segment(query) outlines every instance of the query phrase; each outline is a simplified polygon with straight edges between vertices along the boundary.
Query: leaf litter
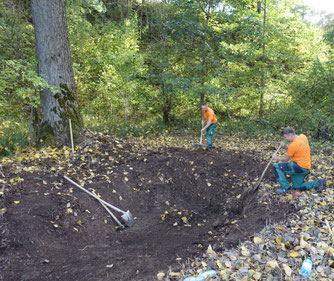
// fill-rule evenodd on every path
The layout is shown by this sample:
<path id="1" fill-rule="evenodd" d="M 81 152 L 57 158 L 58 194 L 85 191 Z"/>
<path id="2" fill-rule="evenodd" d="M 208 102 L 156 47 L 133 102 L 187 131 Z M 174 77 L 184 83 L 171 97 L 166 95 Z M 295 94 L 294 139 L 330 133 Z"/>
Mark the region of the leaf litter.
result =
<path id="1" fill-rule="evenodd" d="M 74 280 L 182 280 L 189 276 L 195 276 L 208 270 L 215 270 L 218 274 L 211 280 L 302 280 L 299 270 L 302 260 L 307 256 L 311 256 L 313 264 L 312 278 L 319 280 L 333 280 L 334 256 L 332 231 L 333 227 L 333 190 L 329 187 L 320 194 L 315 191 L 293 192 L 279 197 L 272 191 L 278 186 L 272 174 L 268 171 L 251 206 L 244 206 L 243 194 L 249 191 L 256 182 L 277 143 L 263 139 L 251 141 L 238 136 L 231 138 L 217 138 L 215 151 L 209 152 L 192 148 L 192 137 L 162 136 L 152 139 L 141 138 L 121 140 L 100 134 L 87 135 L 73 155 L 67 146 L 60 149 L 47 148 L 37 149 L 31 148 L 18 152 L 11 158 L 2 158 L 0 206 L 0 277 L 6 280 L 55 280 L 59 279 Z M 100 205 L 61 179 L 65 174 L 121 209 L 130 209 L 135 217 L 135 226 L 121 231 Z M 313 152 L 312 177 L 326 179 L 331 188 L 333 177 L 333 157 L 331 150 Z"/>

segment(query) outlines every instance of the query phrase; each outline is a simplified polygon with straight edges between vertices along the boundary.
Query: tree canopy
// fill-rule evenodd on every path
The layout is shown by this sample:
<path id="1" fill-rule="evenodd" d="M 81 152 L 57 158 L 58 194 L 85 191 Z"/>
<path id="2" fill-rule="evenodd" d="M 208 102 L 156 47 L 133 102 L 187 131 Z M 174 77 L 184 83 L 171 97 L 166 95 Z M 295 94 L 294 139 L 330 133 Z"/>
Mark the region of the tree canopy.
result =
<path id="1" fill-rule="evenodd" d="M 223 125 L 218 130 L 228 133 L 231 129 L 245 130 L 250 133 L 262 128 L 270 131 L 288 125 L 309 131 L 311 135 L 333 141 L 334 123 L 332 111 L 333 95 L 333 15 L 328 15 L 317 25 L 307 22 L 304 15 L 309 12 L 306 6 L 298 6 L 295 1 L 271 0 L 255 1 L 251 0 L 235 1 L 196 0 L 148 1 L 71 0 L 66 2 L 67 26 L 78 100 L 84 123 L 87 128 L 122 134 L 143 134 L 156 133 L 163 129 L 174 127 L 185 129 L 199 127 L 199 103 L 208 100 Z M 37 140 L 42 119 L 40 97 L 40 92 L 52 86 L 42 77 L 37 74 L 37 58 L 35 54 L 35 42 L 30 1 L 2 0 L 0 20 L 0 44 L 3 51 L 0 57 L 0 87 L 1 91 L 0 108 L 4 128 L 1 138 L 2 154 L 12 151 L 16 144 Z"/>

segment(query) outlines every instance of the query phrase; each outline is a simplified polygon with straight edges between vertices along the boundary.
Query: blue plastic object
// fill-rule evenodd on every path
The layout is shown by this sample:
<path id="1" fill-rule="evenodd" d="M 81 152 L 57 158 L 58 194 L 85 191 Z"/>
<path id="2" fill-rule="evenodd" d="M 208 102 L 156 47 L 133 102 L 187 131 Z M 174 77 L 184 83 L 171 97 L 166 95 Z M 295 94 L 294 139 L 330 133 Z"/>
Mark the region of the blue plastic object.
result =
<path id="1" fill-rule="evenodd" d="M 300 272 L 303 276 L 308 277 L 310 276 L 312 268 L 312 261 L 310 257 L 308 257 L 308 258 L 304 260 L 301 267 Z"/>
<path id="2" fill-rule="evenodd" d="M 210 271 L 206 271 L 200 274 L 196 277 L 192 276 L 185 279 L 182 281 L 203 281 L 208 280 L 208 277 L 214 278 L 217 274 L 217 272 L 213 270 L 208 270 Z"/>

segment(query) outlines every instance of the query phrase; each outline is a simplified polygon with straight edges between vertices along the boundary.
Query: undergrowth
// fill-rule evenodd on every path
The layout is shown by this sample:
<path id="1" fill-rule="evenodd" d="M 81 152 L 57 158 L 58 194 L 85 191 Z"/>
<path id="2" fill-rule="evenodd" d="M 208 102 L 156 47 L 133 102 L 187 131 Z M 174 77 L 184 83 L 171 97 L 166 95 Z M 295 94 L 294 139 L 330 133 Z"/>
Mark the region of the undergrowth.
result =
<path id="1" fill-rule="evenodd" d="M 116 120 L 109 120 L 99 121 L 92 118 L 85 120 L 85 125 L 89 130 L 123 138 L 130 136 L 138 137 L 142 136 L 147 137 L 152 137 L 165 134 L 178 135 L 184 135 L 196 137 L 200 137 L 201 122 L 201 118 L 180 118 L 172 117 L 170 124 L 164 124 L 160 118 L 153 118 L 146 120 L 142 120 L 139 122 L 128 122 Z M 220 135 L 225 136 L 241 135 L 246 138 L 259 138 L 266 137 L 271 138 L 275 136 L 279 137 L 284 126 L 289 124 L 274 124 L 264 120 L 250 119 L 242 119 L 238 120 L 234 119 L 232 120 L 223 120 L 219 122 L 216 132 L 216 136 Z M 6 121 L 0 133 L 0 156 L 12 155 L 18 147 L 23 148 L 29 144 L 29 134 L 27 126 L 24 122 L 12 122 Z M 333 147 L 334 137 L 331 127 L 327 127 L 323 129 L 310 130 L 305 124 L 301 124 L 299 127 L 295 127 L 297 133 L 302 133 L 308 136 L 312 146 L 326 146 Z"/>

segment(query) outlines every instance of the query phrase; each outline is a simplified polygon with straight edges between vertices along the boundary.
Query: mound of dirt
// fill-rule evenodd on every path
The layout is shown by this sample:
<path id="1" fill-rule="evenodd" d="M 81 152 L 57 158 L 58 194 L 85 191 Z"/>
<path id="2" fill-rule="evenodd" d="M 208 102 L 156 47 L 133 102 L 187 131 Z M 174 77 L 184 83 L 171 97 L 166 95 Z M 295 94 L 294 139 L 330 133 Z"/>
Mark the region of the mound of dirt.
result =
<path id="1" fill-rule="evenodd" d="M 155 280 L 158 271 L 167 270 L 169 266 L 177 268 L 189 258 L 200 257 L 210 243 L 216 251 L 235 245 L 241 240 L 248 239 L 264 227 L 267 221 L 275 222 L 284 219 L 288 213 L 295 211 L 295 207 L 272 200 L 252 200 L 245 213 L 245 191 L 249 191 L 255 179 L 263 170 L 265 163 L 260 164 L 259 157 L 255 152 L 243 153 L 236 151 L 217 150 L 208 152 L 200 149 L 161 148 L 150 151 L 136 145 L 100 135 L 86 142 L 73 156 L 66 150 L 45 149 L 16 158 L 15 162 L 3 163 L 3 183 L 6 188 L 0 202 L 4 213 L 0 220 L 0 280 Z M 130 210 L 136 220 L 132 227 L 121 230 L 98 201 L 88 195 L 64 179 L 65 175 L 99 195 L 103 199 L 123 210 Z M 265 181 L 274 181 L 271 175 Z"/>

